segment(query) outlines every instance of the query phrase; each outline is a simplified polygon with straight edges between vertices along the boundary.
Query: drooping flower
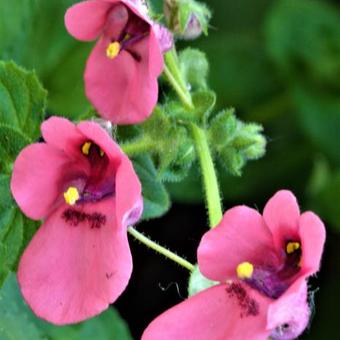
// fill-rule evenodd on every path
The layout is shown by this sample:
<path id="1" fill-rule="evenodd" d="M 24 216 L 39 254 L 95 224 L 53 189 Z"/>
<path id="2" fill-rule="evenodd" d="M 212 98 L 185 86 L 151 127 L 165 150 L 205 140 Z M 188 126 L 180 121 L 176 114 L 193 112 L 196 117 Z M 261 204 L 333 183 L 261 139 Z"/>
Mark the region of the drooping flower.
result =
<path id="1" fill-rule="evenodd" d="M 152 112 L 158 98 L 158 87 L 157 78 L 163 70 L 163 57 L 162 53 L 171 48 L 172 44 L 172 37 L 169 31 L 165 28 L 153 22 L 148 18 L 146 5 L 140 0 L 89 0 L 74 5 L 67 10 L 65 17 L 65 25 L 70 34 L 79 40 L 90 41 L 99 38 L 87 62 L 84 76 L 86 95 L 102 117 L 111 121 L 116 124 L 133 124 L 145 120 Z"/>
<path id="2" fill-rule="evenodd" d="M 52 117 L 42 124 L 42 135 L 45 142 L 32 144 L 22 150 L 15 162 L 11 183 L 12 194 L 21 209 L 29 218 L 44 221 L 24 252 L 20 261 L 18 271 L 18 282 L 24 298 L 37 316 L 56 324 L 64 324 L 75 323 L 99 314 L 118 298 L 127 285 L 132 272 L 132 261 L 127 236 L 127 226 L 137 221 L 142 211 L 141 185 L 129 159 L 122 152 L 119 147 L 99 124 L 92 122 L 82 122 L 76 125 L 63 118 Z"/>
<path id="3" fill-rule="evenodd" d="M 227 211 L 219 225 L 204 235 L 198 249 L 198 262 L 200 270 L 205 277 L 217 281 L 217 285 L 202 291 L 167 311 L 153 321 L 144 332 L 142 340 L 170 339 L 221 340 L 261 339 L 286 340 L 294 339 L 304 331 L 310 318 L 310 311 L 307 299 L 307 277 L 316 273 L 319 268 L 325 237 L 325 230 L 323 224 L 317 216 L 311 212 L 301 214 L 294 195 L 288 191 L 279 191 L 268 201 L 262 217 L 256 210 L 243 206 L 238 206 Z"/>

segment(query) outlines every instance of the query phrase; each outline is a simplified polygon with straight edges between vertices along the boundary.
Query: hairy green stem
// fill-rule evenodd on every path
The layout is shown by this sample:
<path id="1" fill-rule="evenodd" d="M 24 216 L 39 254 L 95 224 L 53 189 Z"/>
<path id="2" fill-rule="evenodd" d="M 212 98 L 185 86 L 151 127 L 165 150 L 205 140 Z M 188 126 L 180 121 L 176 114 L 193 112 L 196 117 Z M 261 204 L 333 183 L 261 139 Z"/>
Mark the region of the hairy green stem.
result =
<path id="1" fill-rule="evenodd" d="M 178 65 L 178 62 L 175 50 L 174 49 L 165 54 L 165 59 L 164 74 L 176 93 L 183 104 L 187 109 L 192 110 L 194 109 L 194 104 L 193 106 L 191 95 L 187 88 Z"/>
<path id="2" fill-rule="evenodd" d="M 155 147 L 155 143 L 150 140 L 151 139 L 145 138 L 141 138 L 128 142 L 127 142 L 121 145 L 121 149 L 129 156 L 134 156 L 151 150 Z"/>
<path id="3" fill-rule="evenodd" d="M 194 265 L 193 265 L 189 262 L 183 258 L 174 253 L 167 249 L 161 246 L 155 242 L 151 240 L 143 234 L 139 232 L 134 228 L 129 226 L 128 230 L 129 234 L 149 248 L 152 249 L 160 254 L 164 255 L 167 258 L 175 262 L 181 266 L 189 270 L 189 271 L 193 271 L 194 269 Z"/>
<path id="4" fill-rule="evenodd" d="M 191 123 L 191 129 L 196 149 L 199 159 L 202 173 L 208 211 L 210 226 L 212 228 L 216 226 L 221 220 L 223 215 L 222 210 L 221 200 L 218 182 L 214 164 L 210 151 L 205 131 L 196 125 Z"/>
<path id="5" fill-rule="evenodd" d="M 173 47 L 170 51 L 165 54 L 165 62 L 168 68 L 173 75 L 184 92 L 188 92 L 188 96 L 190 96 L 190 94 L 188 90 L 185 82 L 182 75 L 179 65 L 176 49 L 174 48 Z"/>

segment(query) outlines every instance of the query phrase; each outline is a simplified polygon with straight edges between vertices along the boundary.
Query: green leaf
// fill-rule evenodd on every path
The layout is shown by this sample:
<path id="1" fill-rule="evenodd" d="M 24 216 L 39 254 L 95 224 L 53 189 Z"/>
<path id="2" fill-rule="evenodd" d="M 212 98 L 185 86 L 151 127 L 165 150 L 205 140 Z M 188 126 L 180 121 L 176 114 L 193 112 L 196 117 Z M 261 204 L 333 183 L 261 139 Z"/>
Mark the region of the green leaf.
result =
<path id="1" fill-rule="evenodd" d="M 180 67 L 182 74 L 186 83 L 190 85 L 192 91 L 208 88 L 207 87 L 207 80 L 209 69 L 209 64 L 206 57 L 204 53 L 199 50 L 190 48 L 186 48 L 186 49 L 182 51 L 179 55 L 179 59 Z"/>
<path id="2" fill-rule="evenodd" d="M 3 287 L 0 291 L 0 338 L 4 340 L 23 339 L 32 340 L 43 339 L 43 334 L 35 324 L 35 319 L 33 315 L 25 304 L 20 294 L 14 274 L 11 274 L 6 281 Z"/>
<path id="3" fill-rule="evenodd" d="M 43 119 L 47 93 L 42 87 L 37 78 L 34 72 L 29 72 L 18 66 L 12 62 L 0 62 L 0 124 L 5 124 L 10 126 L 29 138 L 33 140 L 37 139 L 40 134 L 40 125 Z"/>
<path id="4" fill-rule="evenodd" d="M 137 173 L 140 180 L 142 184 L 142 192 L 144 203 L 144 210 L 142 218 L 145 219 L 149 219 L 159 217 L 163 215 L 167 212 L 170 207 L 170 203 L 168 194 L 164 186 L 158 177 L 157 172 L 152 161 L 150 157 L 146 155 L 141 155 L 133 159 L 134 168 Z"/>
<path id="5" fill-rule="evenodd" d="M 9 183 L 10 179 L 9 175 L 0 175 L 0 255 L 1 262 L 0 279 L 0 288 L 9 271 L 15 271 L 20 255 L 38 227 L 38 222 L 32 221 L 26 218 L 17 207 L 11 196 Z"/>
<path id="6" fill-rule="evenodd" d="M 158 172 L 158 177 L 165 181 L 178 181 L 185 177 L 189 168 L 196 157 L 192 141 L 188 134 L 187 129 L 176 121 L 171 115 L 177 115 L 176 118 L 183 117 L 188 114 L 192 114 L 185 111 L 181 105 L 177 105 L 179 102 L 171 102 L 161 107 L 157 105 L 152 116 L 144 123 L 141 126 L 143 130 L 143 136 L 141 140 L 152 144 L 151 152 L 154 156 Z"/>
<path id="7" fill-rule="evenodd" d="M 239 176 L 241 175 L 241 171 L 248 160 L 255 160 L 261 157 L 265 154 L 266 140 L 262 133 L 263 129 L 260 125 L 252 123 L 244 123 L 236 118 L 233 108 L 222 112 L 212 119 L 208 129 L 208 137 L 209 143 L 224 167 L 232 174 Z"/>
<path id="8" fill-rule="evenodd" d="M 30 221 L 22 214 L 11 197 L 9 183 L 14 161 L 19 153 L 25 146 L 38 138 L 40 134 L 40 126 L 43 119 L 46 100 L 46 92 L 42 87 L 37 78 L 34 72 L 29 72 L 18 66 L 12 62 L 1 62 L 0 63 L 0 142 L 2 146 L 0 149 L 0 222 L 0 257 L 1 261 L 0 286 L 8 273 L 15 270 L 20 256 L 23 249 L 29 241 L 37 227 L 37 222 Z"/>
<path id="9" fill-rule="evenodd" d="M 125 322 L 120 317 L 118 313 L 114 309 L 110 308 L 100 315 L 92 319 L 76 325 L 68 326 L 55 326 L 37 318 L 25 304 L 20 294 L 16 280 L 15 275 L 11 274 L 6 281 L 4 286 L 0 293 L 0 338 L 4 340 L 23 339 L 28 340 L 45 339 L 62 340 L 66 339 L 70 340 L 87 339 L 91 339 L 96 338 L 106 340 L 132 340 L 132 337 Z"/>
<path id="10" fill-rule="evenodd" d="M 10 174 L 12 171 L 12 165 L 19 153 L 25 146 L 31 142 L 31 141 L 28 137 L 18 130 L 9 126 L 0 123 L 0 144 L 3 146 L 0 150 L 0 169 L 1 173 L 5 174 Z"/>
<path id="11" fill-rule="evenodd" d="M 203 290 L 207 289 L 215 285 L 219 284 L 219 282 L 213 281 L 203 276 L 199 269 L 198 264 L 197 266 L 196 264 L 194 269 L 190 275 L 188 287 L 188 295 L 191 296 L 196 294 Z"/>
<path id="12" fill-rule="evenodd" d="M 232 107 L 219 113 L 213 118 L 210 124 L 208 131 L 207 130 L 208 135 L 208 139 L 210 144 L 220 147 L 222 147 L 230 142 L 235 136 L 238 127 L 238 123 L 235 115 L 235 111 Z"/>

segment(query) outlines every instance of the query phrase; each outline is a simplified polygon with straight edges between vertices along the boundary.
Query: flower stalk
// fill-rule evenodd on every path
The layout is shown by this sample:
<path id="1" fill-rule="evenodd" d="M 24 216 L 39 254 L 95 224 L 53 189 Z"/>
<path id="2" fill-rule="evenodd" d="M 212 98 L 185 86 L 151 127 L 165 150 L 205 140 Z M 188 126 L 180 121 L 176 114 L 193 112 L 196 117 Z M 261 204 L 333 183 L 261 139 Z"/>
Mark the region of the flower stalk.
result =
<path id="1" fill-rule="evenodd" d="M 189 271 L 193 271 L 194 270 L 194 266 L 189 262 L 183 258 L 174 253 L 167 249 L 161 246 L 147 237 L 142 233 L 138 231 L 134 228 L 129 226 L 128 230 L 129 234 L 149 248 L 152 249 L 158 253 L 175 262 L 179 265 L 189 270 Z"/>
<path id="2" fill-rule="evenodd" d="M 222 210 L 221 200 L 219 187 L 216 173 L 215 168 L 209 147 L 205 131 L 201 128 L 195 124 L 191 124 L 191 130 L 192 134 L 199 160 L 201 168 L 202 173 L 208 212 L 210 228 L 215 227 L 221 220 L 223 215 Z"/>
<path id="3" fill-rule="evenodd" d="M 133 140 L 120 145 L 121 148 L 124 152 L 126 154 L 130 157 L 136 156 L 136 155 L 147 152 L 151 150 L 155 147 L 155 143 L 148 138 L 138 138 L 140 139 Z"/>
<path id="4" fill-rule="evenodd" d="M 165 54 L 165 59 L 164 74 L 176 93 L 183 104 L 188 110 L 193 110 L 194 106 L 192 102 L 191 94 L 187 88 L 182 76 L 181 72 L 179 68 L 177 56 L 175 51 L 173 47 L 173 49 Z"/>

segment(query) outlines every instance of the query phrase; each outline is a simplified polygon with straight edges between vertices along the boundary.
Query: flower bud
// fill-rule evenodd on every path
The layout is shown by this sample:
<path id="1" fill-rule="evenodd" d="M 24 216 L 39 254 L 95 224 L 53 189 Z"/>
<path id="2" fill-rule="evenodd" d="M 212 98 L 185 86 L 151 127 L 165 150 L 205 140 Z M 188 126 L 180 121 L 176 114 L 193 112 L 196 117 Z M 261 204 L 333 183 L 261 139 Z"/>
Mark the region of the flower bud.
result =
<path id="1" fill-rule="evenodd" d="M 198 38 L 202 33 L 207 34 L 209 19 L 210 21 L 211 14 L 209 10 L 205 4 L 200 3 L 193 0 L 164 0 L 164 11 L 166 20 L 169 27 L 177 36 L 178 38 L 186 40 L 192 40 Z"/>

